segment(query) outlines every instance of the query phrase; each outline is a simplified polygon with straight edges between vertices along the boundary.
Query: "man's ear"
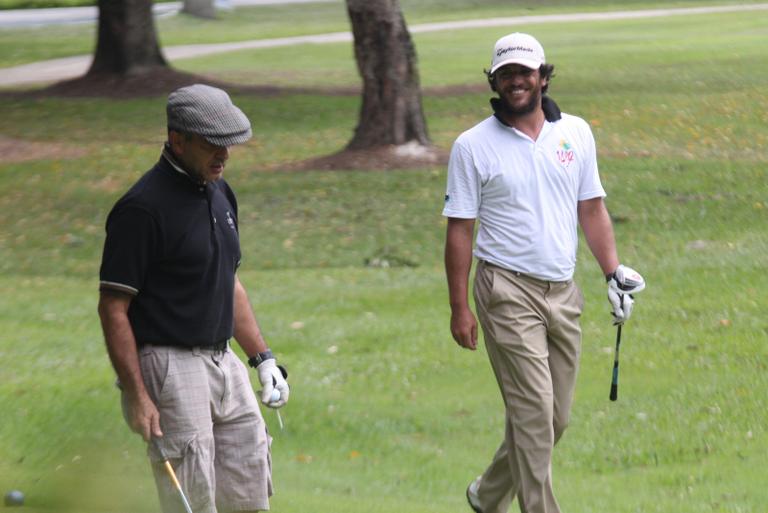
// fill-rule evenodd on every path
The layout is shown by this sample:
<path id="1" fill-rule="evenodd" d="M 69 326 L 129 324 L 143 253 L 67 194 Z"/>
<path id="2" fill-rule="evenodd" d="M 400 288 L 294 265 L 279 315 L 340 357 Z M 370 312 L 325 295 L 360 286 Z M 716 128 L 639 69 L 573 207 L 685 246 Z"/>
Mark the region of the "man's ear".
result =
<path id="1" fill-rule="evenodd" d="M 185 135 L 181 133 L 174 130 L 168 130 L 168 138 L 169 144 L 174 155 L 183 155 L 186 139 Z"/>
<path id="2" fill-rule="evenodd" d="M 489 86 L 493 92 L 497 92 L 497 90 L 495 84 L 495 74 L 492 74 L 488 71 L 484 67 L 483 72 L 487 79 Z"/>
<path id="3" fill-rule="evenodd" d="M 491 91 L 496 92 L 496 76 L 494 73 L 493 75 L 484 70 L 485 74 L 485 75 L 488 80 L 488 84 L 491 88 Z"/>

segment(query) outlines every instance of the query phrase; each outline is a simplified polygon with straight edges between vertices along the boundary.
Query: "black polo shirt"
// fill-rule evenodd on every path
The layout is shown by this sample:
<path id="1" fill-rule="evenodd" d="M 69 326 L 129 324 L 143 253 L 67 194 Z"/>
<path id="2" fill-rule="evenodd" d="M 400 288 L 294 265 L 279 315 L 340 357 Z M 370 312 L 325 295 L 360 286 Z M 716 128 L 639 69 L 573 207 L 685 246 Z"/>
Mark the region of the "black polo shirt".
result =
<path id="1" fill-rule="evenodd" d="M 107 218 L 106 229 L 107 233 L 100 272 L 100 289 L 133 294 L 128 315 L 138 345 L 211 346 L 233 336 L 233 310 L 235 273 L 240 261 L 236 200 L 233 191 L 223 179 L 203 185 L 196 183 L 177 169 L 163 156 L 115 205 Z"/>

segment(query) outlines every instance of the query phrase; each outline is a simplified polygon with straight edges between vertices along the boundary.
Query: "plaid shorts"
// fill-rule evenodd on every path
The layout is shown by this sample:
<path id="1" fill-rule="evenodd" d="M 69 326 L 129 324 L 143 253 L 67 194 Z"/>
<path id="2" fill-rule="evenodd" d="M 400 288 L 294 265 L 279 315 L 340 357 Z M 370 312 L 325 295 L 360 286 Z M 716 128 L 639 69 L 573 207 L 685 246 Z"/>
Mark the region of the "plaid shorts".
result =
<path id="1" fill-rule="evenodd" d="M 216 513 L 217 509 L 224 511 L 253 510 L 269 510 L 269 498 L 272 494 L 270 445 L 272 440 L 268 433 L 244 363 L 230 350 L 220 351 L 200 348 L 188 349 L 160 346 L 143 346 L 139 351 L 140 365 L 145 385 L 160 414 L 160 424 L 164 435 L 160 442 L 175 471 L 195 513 Z M 183 511 L 176 491 L 162 467 L 160 456 L 150 443 L 148 450 L 163 511 L 167 513 Z"/>

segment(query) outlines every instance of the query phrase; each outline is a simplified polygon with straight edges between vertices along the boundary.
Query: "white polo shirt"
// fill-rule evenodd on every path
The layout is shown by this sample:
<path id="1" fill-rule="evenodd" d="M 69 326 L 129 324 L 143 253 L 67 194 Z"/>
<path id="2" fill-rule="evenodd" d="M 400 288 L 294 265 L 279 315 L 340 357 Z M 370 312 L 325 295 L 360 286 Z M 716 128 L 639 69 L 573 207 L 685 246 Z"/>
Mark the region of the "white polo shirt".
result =
<path id="1" fill-rule="evenodd" d="M 474 254 L 479 259 L 544 280 L 563 281 L 571 279 L 574 273 L 578 240 L 577 201 L 606 196 L 598 174 L 594 138 L 588 125 L 583 119 L 562 113 L 562 119 L 552 122 L 546 121 L 536 141 L 514 128 L 504 125 L 493 115 L 460 135 L 453 146 L 449 162 L 447 185 L 443 215 L 447 217 L 480 220 Z"/>

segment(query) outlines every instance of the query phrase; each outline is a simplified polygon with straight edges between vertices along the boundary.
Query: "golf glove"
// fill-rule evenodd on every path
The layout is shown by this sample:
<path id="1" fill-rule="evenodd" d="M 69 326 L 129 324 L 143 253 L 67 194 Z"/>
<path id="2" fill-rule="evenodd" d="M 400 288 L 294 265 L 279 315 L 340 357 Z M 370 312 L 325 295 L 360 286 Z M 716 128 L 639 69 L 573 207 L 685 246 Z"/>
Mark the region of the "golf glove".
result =
<path id="1" fill-rule="evenodd" d="M 620 325 L 627 321 L 630 317 L 633 309 L 634 301 L 633 294 L 642 291 L 645 287 L 645 282 L 642 276 L 636 271 L 624 265 L 619 265 L 615 271 L 606 277 L 608 285 L 608 298 L 612 308 L 612 313 L 614 320 L 614 325 Z"/>
<path id="2" fill-rule="evenodd" d="M 258 365 L 257 370 L 262 387 L 261 396 L 261 400 L 264 405 L 270 408 L 279 408 L 286 404 L 289 398 L 289 386 L 281 370 L 276 363 L 275 358 L 270 358 Z M 280 392 L 277 400 L 272 400 L 274 391 Z"/>

